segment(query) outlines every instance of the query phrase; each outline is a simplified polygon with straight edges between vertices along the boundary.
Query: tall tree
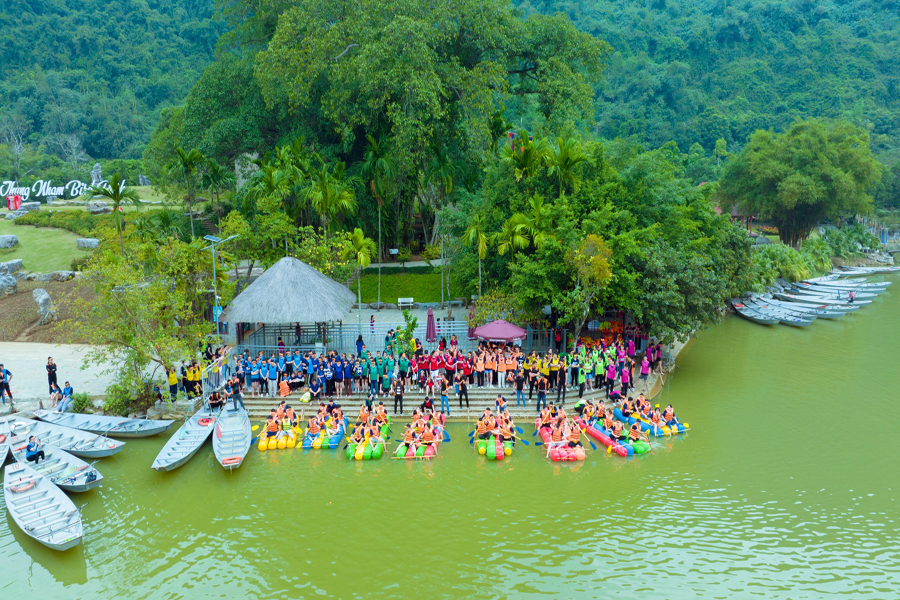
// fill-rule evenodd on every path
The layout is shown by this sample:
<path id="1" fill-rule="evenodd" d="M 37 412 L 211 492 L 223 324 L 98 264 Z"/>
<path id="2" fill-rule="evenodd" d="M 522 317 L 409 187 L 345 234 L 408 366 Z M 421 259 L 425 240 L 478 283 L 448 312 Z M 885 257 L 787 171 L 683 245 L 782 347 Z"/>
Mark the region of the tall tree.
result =
<path id="1" fill-rule="evenodd" d="M 310 183 L 306 193 L 308 200 L 320 219 L 323 232 L 326 236 L 330 225 L 334 219 L 349 214 L 356 209 L 357 204 L 350 179 L 345 176 L 345 164 L 338 160 L 332 169 L 322 160 L 321 168 L 310 172 Z"/>
<path id="2" fill-rule="evenodd" d="M 845 121 L 810 120 L 796 122 L 783 134 L 757 130 L 743 150 L 726 164 L 720 184 L 720 202 L 728 208 L 736 204 L 744 211 L 772 222 L 778 227 L 780 240 L 796 248 L 823 219 L 869 213 L 872 208 L 871 190 L 881 179 L 881 167 L 870 151 L 868 132 Z"/>
<path id="3" fill-rule="evenodd" d="M 113 213 L 113 217 L 120 244 L 120 252 L 124 256 L 123 232 L 124 220 L 123 210 L 125 205 L 129 204 L 139 207 L 139 197 L 135 189 L 125 186 L 125 182 L 120 173 L 115 173 L 108 182 L 108 185 L 100 185 L 90 188 L 86 193 L 90 195 L 99 196 L 112 202 Z"/>
<path id="4" fill-rule="evenodd" d="M 573 138 L 563 139 L 558 137 L 556 146 L 547 153 L 548 173 L 552 176 L 556 177 L 558 186 L 558 195 L 562 196 L 564 185 L 572 189 L 577 188 L 580 178 L 577 169 L 579 165 L 590 161 L 589 157 L 583 150 L 579 142 Z"/>
<path id="5" fill-rule="evenodd" d="M 198 149 L 194 148 L 186 152 L 181 146 L 175 149 L 175 155 L 171 164 L 171 168 L 184 182 L 187 192 L 187 201 L 191 225 L 191 236 L 195 237 L 193 213 L 193 208 L 196 191 L 197 177 L 198 168 L 202 165 L 205 159 L 202 154 Z"/>
<path id="6" fill-rule="evenodd" d="M 213 209 L 219 220 L 219 225 L 221 228 L 221 220 L 222 210 L 220 204 L 220 191 L 231 186 L 234 180 L 234 175 L 232 171 L 223 167 L 213 158 L 209 158 L 205 161 L 201 178 L 201 184 L 209 193 Z"/>
<path id="7" fill-rule="evenodd" d="M 381 303 L 381 266 L 383 262 L 382 237 L 382 223 L 383 199 L 386 185 L 389 179 L 394 175 L 395 167 L 389 152 L 389 145 L 387 140 L 379 140 L 370 135 L 366 135 L 367 144 L 362 167 L 362 172 L 369 181 L 370 192 L 377 201 L 378 223 L 378 291 L 377 300 L 379 307 Z"/>
<path id="8" fill-rule="evenodd" d="M 350 235 L 350 246 L 345 250 L 343 258 L 352 260 L 356 266 L 356 270 L 358 289 L 358 316 L 359 334 L 362 335 L 361 306 L 361 271 L 369 266 L 373 254 L 375 250 L 375 246 L 372 240 L 365 237 L 364 232 L 359 228 L 355 228 Z"/>
<path id="9" fill-rule="evenodd" d="M 467 245 L 474 247 L 478 256 L 479 266 L 478 295 L 482 297 L 482 262 L 486 255 L 488 246 L 488 235 L 486 232 L 486 216 L 482 211 L 474 217 L 464 233 L 464 240 Z"/>

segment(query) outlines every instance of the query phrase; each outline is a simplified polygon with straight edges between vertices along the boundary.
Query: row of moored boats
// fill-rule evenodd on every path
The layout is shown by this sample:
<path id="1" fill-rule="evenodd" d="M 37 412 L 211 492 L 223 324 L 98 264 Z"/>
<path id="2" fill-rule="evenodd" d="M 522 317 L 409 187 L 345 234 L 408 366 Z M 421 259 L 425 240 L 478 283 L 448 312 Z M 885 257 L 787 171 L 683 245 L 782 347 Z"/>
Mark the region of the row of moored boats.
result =
<path id="1" fill-rule="evenodd" d="M 740 316 L 757 323 L 767 325 L 781 324 L 803 328 L 818 319 L 837 319 L 868 305 L 890 286 L 892 282 L 871 280 L 869 276 L 900 271 L 900 267 L 856 267 L 837 270 L 825 276 L 796 283 L 789 290 L 755 296 L 748 300 L 734 299 L 731 304 Z"/>
<path id="2" fill-rule="evenodd" d="M 78 545 L 82 539 L 83 529 L 80 510 L 64 492 L 86 492 L 99 486 L 104 478 L 93 462 L 89 463 L 83 459 L 98 459 L 116 454 L 124 448 L 125 442 L 113 438 L 135 438 L 152 436 L 167 431 L 175 421 L 101 416 L 38 410 L 34 414 L 37 419 L 15 416 L 0 419 L 0 465 L 10 453 L 15 462 L 5 467 L 3 489 L 6 506 L 18 527 L 28 536 L 53 549 L 64 550 Z M 204 407 L 190 418 L 168 440 L 154 461 L 152 468 L 159 471 L 172 470 L 186 463 L 212 435 L 216 459 L 228 471 L 241 465 L 249 449 L 252 436 L 247 410 L 211 409 Z M 26 454 L 31 435 L 40 442 L 39 450 L 44 453 L 43 459 L 28 462 Z"/>

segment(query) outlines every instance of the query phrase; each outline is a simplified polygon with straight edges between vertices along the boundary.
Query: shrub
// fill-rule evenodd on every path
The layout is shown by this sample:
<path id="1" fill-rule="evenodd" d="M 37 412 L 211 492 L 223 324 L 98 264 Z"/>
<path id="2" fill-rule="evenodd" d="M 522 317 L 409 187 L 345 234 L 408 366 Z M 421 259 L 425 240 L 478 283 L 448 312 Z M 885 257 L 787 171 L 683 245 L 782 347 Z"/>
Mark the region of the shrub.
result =
<path id="1" fill-rule="evenodd" d="M 753 275 L 751 288 L 756 292 L 760 293 L 764 291 L 765 287 L 775 285 L 776 279 L 780 277 L 792 282 L 798 281 L 809 278 L 811 274 L 810 266 L 804 256 L 799 252 L 784 244 L 767 244 L 769 245 L 753 246 L 751 267 Z"/>
<path id="2" fill-rule="evenodd" d="M 834 228 L 826 229 L 823 235 L 823 240 L 831 247 L 833 256 L 848 257 L 858 253 L 863 249 L 876 248 L 880 246 L 878 239 L 866 230 L 865 226 L 861 224 L 855 224 L 838 229 Z"/>
<path id="3" fill-rule="evenodd" d="M 412 255 L 412 251 L 408 248 L 401 248 L 398 253 L 398 261 L 401 263 L 405 263 L 409 261 Z"/>
<path id="4" fill-rule="evenodd" d="M 831 257 L 833 256 L 832 249 L 827 242 L 820 238 L 809 238 L 802 243 L 800 252 L 804 259 L 812 270 L 823 272 L 829 271 L 832 267 Z"/>
<path id="5" fill-rule="evenodd" d="M 92 407 L 90 398 L 88 394 L 84 392 L 72 394 L 72 410 L 77 413 L 85 413 Z"/>
<path id="6" fill-rule="evenodd" d="M 91 259 L 92 258 L 89 254 L 88 256 L 77 257 L 72 260 L 69 268 L 73 271 L 82 271 Z"/>
<path id="7" fill-rule="evenodd" d="M 30 225 L 38 227 L 53 227 L 67 230 L 85 237 L 93 237 L 93 234 L 99 223 L 105 220 L 111 221 L 111 215 L 93 215 L 83 210 L 43 210 L 29 212 L 13 221 L 17 225 Z"/>

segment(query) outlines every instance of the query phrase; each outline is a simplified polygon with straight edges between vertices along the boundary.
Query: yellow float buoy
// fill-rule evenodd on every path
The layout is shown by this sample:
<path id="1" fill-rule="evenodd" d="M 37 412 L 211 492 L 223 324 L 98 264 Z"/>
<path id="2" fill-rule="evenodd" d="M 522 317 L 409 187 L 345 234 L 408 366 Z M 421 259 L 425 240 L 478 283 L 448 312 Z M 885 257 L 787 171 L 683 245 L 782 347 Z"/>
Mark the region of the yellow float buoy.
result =
<path id="1" fill-rule="evenodd" d="M 282 437 L 277 443 L 277 448 L 280 449 L 285 449 L 287 443 L 285 437 Z"/>
<path id="2" fill-rule="evenodd" d="M 296 444 L 296 438 L 288 438 L 286 443 L 286 447 L 289 448 L 294 448 Z"/>
<path id="3" fill-rule="evenodd" d="M 265 451 L 267 448 L 266 440 L 263 438 L 261 438 L 258 444 L 258 450 L 261 451 Z"/>
<path id="4" fill-rule="evenodd" d="M 275 437 L 272 437 L 268 439 L 268 448 L 269 450 L 273 450 L 277 448 L 277 443 L 275 439 Z"/>

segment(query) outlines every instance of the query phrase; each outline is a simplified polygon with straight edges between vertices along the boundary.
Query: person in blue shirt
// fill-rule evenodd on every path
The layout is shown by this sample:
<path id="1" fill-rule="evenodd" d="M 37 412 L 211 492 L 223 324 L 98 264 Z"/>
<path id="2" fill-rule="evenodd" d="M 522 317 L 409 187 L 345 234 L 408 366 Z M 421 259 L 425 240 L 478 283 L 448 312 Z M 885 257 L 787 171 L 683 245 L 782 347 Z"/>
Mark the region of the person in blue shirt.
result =
<path id="1" fill-rule="evenodd" d="M 344 373 L 344 366 L 342 360 L 339 358 L 334 361 L 333 367 L 334 371 L 334 381 L 333 386 L 338 398 L 342 397 Z"/>
<path id="2" fill-rule="evenodd" d="M 276 364 L 274 356 L 269 360 L 268 377 L 267 387 L 269 396 L 274 398 L 276 395 L 278 387 L 278 368 Z"/>
<path id="3" fill-rule="evenodd" d="M 254 359 L 249 367 L 251 386 L 251 392 L 253 397 L 255 398 L 259 392 L 259 388 L 260 368 L 258 362 Z"/>
<path id="4" fill-rule="evenodd" d="M 334 368 L 333 360 L 324 364 L 323 369 L 323 375 L 325 383 L 325 395 L 330 398 L 334 393 Z"/>
<path id="5" fill-rule="evenodd" d="M 265 396 L 268 392 L 268 364 L 265 359 L 266 358 L 261 358 L 259 364 L 259 376 L 260 396 Z"/>
<path id="6" fill-rule="evenodd" d="M 351 396 L 353 392 L 354 363 L 352 357 L 344 362 L 344 392 L 347 397 Z"/>
<path id="7" fill-rule="evenodd" d="M 285 379 L 287 365 L 287 361 L 285 356 L 283 353 L 279 355 L 277 363 L 277 380 L 279 383 Z"/>
<path id="8" fill-rule="evenodd" d="M 6 404 L 5 395 L 8 395 L 10 400 L 10 405 L 12 408 L 13 398 L 9 384 L 12 378 L 12 375 L 9 370 L 5 369 L 4 365 L 0 363 L 0 398 L 3 404 Z"/>
<path id="9" fill-rule="evenodd" d="M 26 448 L 26 460 L 29 462 L 34 462 L 36 466 L 40 460 L 45 459 L 45 454 L 40 448 L 42 444 L 33 434 L 29 439 Z"/>
<path id="10" fill-rule="evenodd" d="M 292 360 L 294 372 L 301 374 L 304 366 L 303 358 L 299 350 L 295 350 L 294 355 Z"/>
<path id="11" fill-rule="evenodd" d="M 321 399 L 321 389 L 320 380 L 318 376 L 313 376 L 309 386 L 310 395 L 312 400 L 317 400 Z"/>
<path id="12" fill-rule="evenodd" d="M 72 387 L 67 380 L 62 391 L 62 400 L 58 407 L 58 412 L 66 412 L 72 403 L 74 391 Z"/>

